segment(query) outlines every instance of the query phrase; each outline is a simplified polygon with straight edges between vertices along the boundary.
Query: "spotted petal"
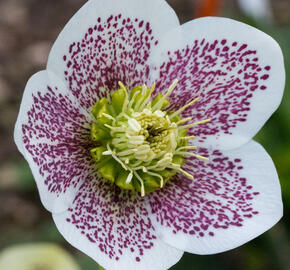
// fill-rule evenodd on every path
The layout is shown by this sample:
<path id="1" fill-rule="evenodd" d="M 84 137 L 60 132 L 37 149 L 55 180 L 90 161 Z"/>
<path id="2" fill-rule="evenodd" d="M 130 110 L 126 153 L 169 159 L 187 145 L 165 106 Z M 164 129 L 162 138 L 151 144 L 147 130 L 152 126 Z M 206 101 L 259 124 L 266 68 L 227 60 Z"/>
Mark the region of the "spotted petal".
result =
<path id="1" fill-rule="evenodd" d="M 275 224 L 282 217 L 282 206 L 280 185 L 275 168 L 271 159 L 265 151 L 258 143 L 252 141 L 237 149 L 223 152 L 216 150 L 212 151 L 200 150 L 201 154 L 209 156 L 211 161 L 207 163 L 191 158 L 186 164 L 186 170 L 195 176 L 195 180 L 188 180 L 181 176 L 177 177 L 158 193 L 147 196 L 153 223 L 157 231 L 157 236 L 170 245 L 192 253 L 201 254 L 211 254 L 225 251 L 239 246 L 263 233 Z"/>
<path id="2" fill-rule="evenodd" d="M 186 110 L 183 116 L 190 116 L 195 121 L 211 119 L 210 122 L 192 128 L 190 132 L 197 137 L 197 143 L 201 145 L 212 146 L 222 149 L 230 149 L 241 145 L 249 141 L 277 108 L 281 100 L 285 82 L 285 73 L 283 63 L 283 57 L 279 45 L 270 37 L 259 30 L 242 23 L 230 19 L 210 17 L 193 20 L 170 32 L 162 40 L 152 57 L 152 61 L 160 67 L 152 76 L 158 83 L 159 90 L 165 91 L 175 78 L 179 80 L 178 91 L 174 91 L 171 96 L 172 104 L 171 109 L 179 108 L 198 96 L 200 100 Z"/>
<path id="3" fill-rule="evenodd" d="M 111 185 L 106 184 L 95 176 L 88 180 L 80 189 L 71 208 L 66 212 L 52 215 L 59 230 L 68 242 L 85 253 L 90 256 L 107 270 L 127 269 L 128 270 L 167 269 L 174 264 L 181 258 L 183 251 L 174 248 L 169 246 L 157 238 L 146 208 L 144 201 L 139 195 L 131 195 L 124 192 L 122 194 L 118 188 L 114 189 Z"/>
<path id="4" fill-rule="evenodd" d="M 67 209 L 74 197 L 76 191 L 83 180 L 89 173 L 89 161 L 87 152 L 89 133 L 89 129 L 85 126 L 89 124 L 90 118 L 86 113 L 81 110 L 80 106 L 73 96 L 68 92 L 62 82 L 51 72 L 43 71 L 36 74 L 29 80 L 25 89 L 15 129 L 14 135 L 15 141 L 20 151 L 28 162 L 36 181 L 42 202 L 49 211 L 57 212 L 62 211 Z"/>
<path id="5" fill-rule="evenodd" d="M 55 43 L 49 56 L 47 68 L 55 72 L 58 76 L 62 78 L 67 86 L 80 101 L 83 106 L 89 108 L 95 103 L 97 98 L 100 98 L 106 95 L 108 91 L 116 89 L 118 81 L 122 81 L 126 86 L 140 85 L 147 82 L 149 71 L 148 59 L 152 49 L 158 44 L 159 37 L 169 30 L 179 25 L 177 17 L 173 10 L 169 7 L 165 0 L 90 0 L 76 13 L 61 33 Z"/>

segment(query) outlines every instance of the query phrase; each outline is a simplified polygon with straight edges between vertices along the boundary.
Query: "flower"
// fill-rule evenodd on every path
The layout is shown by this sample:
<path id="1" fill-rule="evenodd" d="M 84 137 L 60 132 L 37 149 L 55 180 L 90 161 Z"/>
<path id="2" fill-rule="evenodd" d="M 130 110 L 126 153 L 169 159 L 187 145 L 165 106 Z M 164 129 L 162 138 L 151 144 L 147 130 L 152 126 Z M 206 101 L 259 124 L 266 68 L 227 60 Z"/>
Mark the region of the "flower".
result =
<path id="1" fill-rule="evenodd" d="M 36 270 L 40 269 L 55 270 L 61 270 L 65 269 L 76 270 L 80 270 L 80 269 L 74 260 L 71 255 L 62 248 L 54 244 L 46 243 L 25 243 L 27 244 L 14 245 L 4 249 L 0 254 L 0 269 L 21 270 Z"/>
<path id="2" fill-rule="evenodd" d="M 43 205 L 51 212 L 57 227 L 68 242 L 90 256 L 106 269 L 167 269 L 180 259 L 184 251 L 199 254 L 212 254 L 232 249 L 254 238 L 274 225 L 282 216 L 281 192 L 278 177 L 272 161 L 263 148 L 251 139 L 279 105 L 283 92 L 285 77 L 281 50 L 273 39 L 255 28 L 229 19 L 212 17 L 197 19 L 180 26 L 173 10 L 163 0 L 89 0 L 73 17 L 58 37 L 50 53 L 46 70 L 35 74 L 26 86 L 15 130 L 15 140 L 19 149 L 28 162 L 35 178 Z"/>

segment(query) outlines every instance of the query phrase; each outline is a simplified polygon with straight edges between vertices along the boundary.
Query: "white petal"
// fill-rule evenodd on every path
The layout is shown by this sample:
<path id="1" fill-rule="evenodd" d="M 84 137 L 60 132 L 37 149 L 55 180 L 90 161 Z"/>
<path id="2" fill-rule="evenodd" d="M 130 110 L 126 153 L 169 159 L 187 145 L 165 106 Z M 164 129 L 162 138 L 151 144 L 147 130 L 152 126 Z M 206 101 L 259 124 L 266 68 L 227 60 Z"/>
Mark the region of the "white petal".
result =
<path id="1" fill-rule="evenodd" d="M 173 11 L 164 0 L 90 0 L 77 12 L 65 27 L 56 41 L 49 56 L 47 68 L 53 71 L 64 80 L 68 87 L 74 95 L 78 97 L 81 103 L 89 107 L 94 103 L 96 99 L 105 96 L 105 92 L 118 88 L 118 80 L 129 86 L 139 85 L 147 82 L 149 67 L 147 61 L 152 49 L 158 43 L 159 37 L 169 30 L 179 25 L 177 17 Z"/>
<path id="2" fill-rule="evenodd" d="M 165 186 L 164 191 L 148 197 L 153 223 L 157 231 L 157 235 L 165 242 L 177 248 L 196 254 L 212 254 L 222 252 L 237 247 L 258 236 L 276 224 L 281 217 L 283 209 L 281 197 L 281 190 L 276 170 L 271 159 L 265 151 L 258 143 L 253 141 L 235 150 L 223 152 L 216 150 L 210 153 L 211 160 L 207 163 L 192 159 L 187 165 L 187 171 L 195 177 L 195 181 L 179 178 Z"/>
<path id="3" fill-rule="evenodd" d="M 82 112 L 80 107 L 73 96 L 66 90 L 62 83 L 52 72 L 42 71 L 32 76 L 28 82 L 25 89 L 14 133 L 14 139 L 19 150 L 28 162 L 34 176 L 40 195 L 43 204 L 49 211 L 56 212 L 60 212 L 67 209 L 75 195 L 77 189 L 87 172 L 85 165 L 89 161 L 86 161 L 86 154 L 81 146 L 83 133 L 88 131 L 82 129 L 84 125 L 89 122 L 86 115 Z"/>
<path id="4" fill-rule="evenodd" d="M 128 270 L 167 269 L 177 262 L 181 258 L 183 251 L 173 248 L 156 238 L 154 230 L 150 221 L 144 200 L 139 196 L 134 196 L 124 193 L 120 195 L 119 191 L 110 185 L 103 184 L 101 179 L 90 179 L 80 190 L 76 197 L 73 205 L 68 211 L 53 215 L 54 220 L 59 230 L 66 240 L 74 246 L 92 258 L 99 264 L 107 270 L 115 270 L 124 269 Z"/>
<path id="5" fill-rule="evenodd" d="M 205 119 L 212 119 L 209 123 L 199 125 L 191 129 L 191 133 L 197 136 L 197 144 L 206 146 L 210 145 L 222 149 L 231 149 L 239 146 L 249 141 L 257 132 L 276 109 L 280 103 L 283 93 L 285 82 L 285 75 L 282 52 L 278 44 L 270 37 L 257 29 L 242 23 L 230 19 L 209 17 L 194 20 L 168 33 L 152 56 L 152 61 L 161 68 L 151 75 L 157 82 L 160 77 L 157 87 L 165 92 L 174 79 L 178 79 L 179 83 L 171 96 L 172 103 L 171 108 L 177 109 L 195 98 L 201 98 L 184 112 L 184 117 L 191 116 L 195 122 Z"/>

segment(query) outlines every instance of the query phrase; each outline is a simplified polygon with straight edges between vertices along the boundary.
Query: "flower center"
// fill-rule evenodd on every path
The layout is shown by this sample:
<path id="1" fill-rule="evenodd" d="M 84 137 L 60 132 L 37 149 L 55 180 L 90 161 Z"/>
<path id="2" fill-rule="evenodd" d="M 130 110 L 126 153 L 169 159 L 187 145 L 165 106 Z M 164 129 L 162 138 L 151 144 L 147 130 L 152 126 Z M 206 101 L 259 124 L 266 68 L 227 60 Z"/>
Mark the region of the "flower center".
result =
<path id="1" fill-rule="evenodd" d="M 92 112 L 96 121 L 92 124 L 91 131 L 91 138 L 97 145 L 90 151 L 92 157 L 96 163 L 96 168 L 104 180 L 116 185 L 122 189 L 129 190 L 135 190 L 141 193 L 142 196 L 164 186 L 177 172 L 181 172 L 186 176 L 192 179 L 194 177 L 181 168 L 184 162 L 184 158 L 190 155 L 207 161 L 208 159 L 189 151 L 196 149 L 196 146 L 188 145 L 188 141 L 195 136 L 186 136 L 189 128 L 196 125 L 210 121 L 209 119 L 185 125 L 192 118 L 181 118 L 180 113 L 199 99 L 197 98 L 176 111 L 167 111 L 163 110 L 170 104 L 168 97 L 178 84 L 176 79 L 170 87 L 165 95 L 159 94 L 153 99 L 150 97 L 155 89 L 155 83 L 150 89 L 145 85 L 135 87 L 129 92 L 125 86 L 119 81 L 120 88 L 112 93 L 111 97 L 100 99 L 93 107 Z"/>

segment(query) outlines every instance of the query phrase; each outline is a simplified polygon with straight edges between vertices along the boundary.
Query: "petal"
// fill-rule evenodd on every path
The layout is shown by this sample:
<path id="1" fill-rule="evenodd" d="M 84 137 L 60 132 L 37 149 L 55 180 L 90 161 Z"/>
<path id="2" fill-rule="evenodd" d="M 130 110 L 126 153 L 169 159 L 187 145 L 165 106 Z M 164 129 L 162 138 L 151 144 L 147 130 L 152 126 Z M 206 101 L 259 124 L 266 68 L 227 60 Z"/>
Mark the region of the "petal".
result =
<path id="1" fill-rule="evenodd" d="M 196 121 L 211 119 L 209 123 L 196 126 L 190 132 L 197 136 L 199 145 L 210 146 L 225 150 L 237 147 L 249 141 L 257 132 L 276 109 L 282 98 L 285 81 L 285 74 L 281 50 L 278 44 L 270 37 L 257 29 L 242 23 L 230 19 L 209 17 L 194 20 L 168 33 L 164 39 L 160 41 L 159 46 L 152 55 L 153 62 L 160 67 L 152 76 L 159 80 L 158 88 L 165 92 L 174 79 L 179 79 L 178 89 L 171 94 L 172 104 L 171 109 L 178 108 L 199 96 L 200 100 L 183 112 L 185 117 L 190 116 Z"/>
<path id="2" fill-rule="evenodd" d="M 90 0 L 79 10 L 69 22 L 59 36 L 55 43 L 49 56 L 47 68 L 63 79 L 68 87 L 72 92 L 80 101 L 84 106 L 89 107 L 95 103 L 96 99 L 104 96 L 108 90 L 116 89 L 118 86 L 118 81 L 122 81 L 125 85 L 131 86 L 146 83 L 149 71 L 149 67 L 147 61 L 153 47 L 157 45 L 159 36 L 163 34 L 172 28 L 176 27 L 179 23 L 176 15 L 164 0 Z"/>
<path id="3" fill-rule="evenodd" d="M 275 168 L 271 159 L 265 151 L 258 143 L 252 141 L 237 149 L 228 151 L 223 153 L 217 150 L 208 152 L 210 159 L 208 163 L 192 159 L 187 164 L 187 171 L 195 176 L 195 180 L 190 180 L 179 177 L 160 192 L 152 195 L 148 198 L 153 223 L 157 231 L 157 235 L 165 242 L 177 248 L 196 254 L 211 254 L 225 251 L 241 245 L 263 233 L 275 224 L 282 216 L 281 188 Z"/>
<path id="4" fill-rule="evenodd" d="M 117 189 L 114 190 L 112 186 L 104 183 L 99 179 L 91 178 L 81 188 L 74 201 L 74 203 L 68 211 L 53 215 L 54 220 L 59 230 L 66 240 L 74 246 L 94 259 L 107 270 L 124 269 L 128 270 L 167 269 L 174 264 L 181 258 L 183 251 L 171 247 L 157 239 L 143 199 L 137 195 L 128 194 Z"/>
<path id="5" fill-rule="evenodd" d="M 73 96 L 69 93 L 58 78 L 51 72 L 43 71 L 36 74 L 29 80 L 25 89 L 14 133 L 15 142 L 18 148 L 29 164 L 37 184 L 42 202 L 49 211 L 57 212 L 62 211 L 67 209 L 73 199 L 77 189 L 81 182 L 88 172 L 88 155 L 85 142 L 89 135 L 89 131 L 85 126 L 89 121 L 89 117 L 81 111 L 80 107 Z"/>

